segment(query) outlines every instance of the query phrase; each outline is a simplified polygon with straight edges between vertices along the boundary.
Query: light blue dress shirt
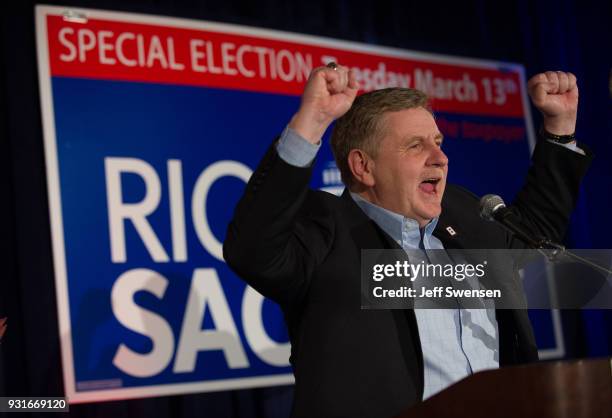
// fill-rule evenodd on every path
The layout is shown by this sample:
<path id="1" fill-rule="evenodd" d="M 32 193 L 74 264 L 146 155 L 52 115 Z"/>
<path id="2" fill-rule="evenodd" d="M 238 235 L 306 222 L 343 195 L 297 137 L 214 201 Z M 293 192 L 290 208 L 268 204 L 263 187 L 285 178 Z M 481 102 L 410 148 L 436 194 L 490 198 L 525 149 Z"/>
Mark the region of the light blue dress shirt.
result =
<path id="1" fill-rule="evenodd" d="M 477 371 L 499 367 L 498 329 L 494 309 L 414 309 L 424 361 L 424 400 L 461 379 Z M 371 219 L 405 250 L 444 250 L 442 242 L 433 235 L 438 219 L 434 219 L 421 230 L 417 221 L 400 215 L 368 202 L 357 194 L 350 193 L 357 204 Z"/>

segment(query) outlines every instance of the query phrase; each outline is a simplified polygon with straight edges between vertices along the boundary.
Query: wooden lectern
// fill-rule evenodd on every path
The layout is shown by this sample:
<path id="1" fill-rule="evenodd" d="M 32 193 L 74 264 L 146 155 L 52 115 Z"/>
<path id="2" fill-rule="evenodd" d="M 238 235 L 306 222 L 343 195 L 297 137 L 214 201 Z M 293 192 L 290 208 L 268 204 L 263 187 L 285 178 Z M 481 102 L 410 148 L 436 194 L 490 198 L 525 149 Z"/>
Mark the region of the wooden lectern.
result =
<path id="1" fill-rule="evenodd" d="M 477 373 L 462 380 L 425 401 L 412 407 L 400 414 L 397 418 L 442 418 L 446 417 L 495 418 L 511 417 L 516 418 L 612 418 L 612 359 L 602 359 L 540 363 L 530 365 L 509 367 Z"/>

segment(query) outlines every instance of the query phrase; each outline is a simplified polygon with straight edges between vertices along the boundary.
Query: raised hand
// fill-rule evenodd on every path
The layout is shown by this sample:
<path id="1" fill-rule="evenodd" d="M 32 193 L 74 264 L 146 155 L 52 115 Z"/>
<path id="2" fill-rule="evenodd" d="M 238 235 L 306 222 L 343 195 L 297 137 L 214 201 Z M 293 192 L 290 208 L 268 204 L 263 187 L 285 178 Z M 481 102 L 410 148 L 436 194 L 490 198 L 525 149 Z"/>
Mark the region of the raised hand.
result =
<path id="1" fill-rule="evenodd" d="M 561 135 L 569 135 L 575 132 L 579 94 L 578 91 L 577 80 L 574 74 L 568 72 L 554 71 L 550 71 L 533 76 L 528 82 L 528 92 L 535 107 L 542 113 L 544 129 L 552 134 Z"/>
<path id="2" fill-rule="evenodd" d="M 355 76 L 347 67 L 339 66 L 332 68 L 325 66 L 316 68 L 311 74 L 305 88 L 302 96 L 300 108 L 289 123 L 289 127 L 293 129 L 304 138 L 312 143 L 318 143 L 329 125 L 336 119 L 345 114 L 350 108 L 357 94 L 358 86 Z"/>

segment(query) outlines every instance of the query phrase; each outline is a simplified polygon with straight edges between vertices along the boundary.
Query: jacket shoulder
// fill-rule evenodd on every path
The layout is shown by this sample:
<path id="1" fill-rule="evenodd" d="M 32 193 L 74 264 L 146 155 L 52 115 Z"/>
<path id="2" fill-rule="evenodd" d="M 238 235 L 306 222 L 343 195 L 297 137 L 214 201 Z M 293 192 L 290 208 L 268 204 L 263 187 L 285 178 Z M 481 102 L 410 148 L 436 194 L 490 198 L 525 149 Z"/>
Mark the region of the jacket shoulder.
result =
<path id="1" fill-rule="evenodd" d="M 466 188 L 455 184 L 447 184 L 442 201 L 442 213 L 445 215 L 453 215 L 459 211 L 462 217 L 473 215 L 478 217 L 479 207 L 479 198 L 477 195 Z"/>

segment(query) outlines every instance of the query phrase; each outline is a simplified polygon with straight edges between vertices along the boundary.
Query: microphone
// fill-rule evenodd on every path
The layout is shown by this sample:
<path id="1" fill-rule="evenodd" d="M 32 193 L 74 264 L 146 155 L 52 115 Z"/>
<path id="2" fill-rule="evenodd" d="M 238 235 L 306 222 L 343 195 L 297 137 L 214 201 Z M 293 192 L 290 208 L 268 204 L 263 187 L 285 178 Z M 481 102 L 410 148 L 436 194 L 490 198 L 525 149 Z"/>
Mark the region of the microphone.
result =
<path id="1" fill-rule="evenodd" d="M 524 230 L 515 214 L 506 206 L 503 200 L 500 196 L 492 194 L 487 194 L 480 199 L 480 208 L 479 213 L 481 218 L 490 221 L 496 221 L 512 233 L 519 239 L 524 242 L 530 247 L 535 249 L 550 248 L 552 243 L 544 239 L 534 239 L 529 232 Z M 551 247 L 555 248 L 558 247 L 554 245 Z"/>
<path id="2" fill-rule="evenodd" d="M 587 265 L 608 275 L 612 275 L 612 270 L 606 267 L 601 266 L 592 261 L 566 250 L 564 246 L 542 237 L 535 239 L 528 232 L 523 229 L 519 220 L 515 214 L 506 206 L 503 200 L 499 195 L 487 194 L 480 199 L 480 207 L 479 211 L 480 217 L 486 220 L 497 222 L 525 243 L 530 247 L 537 250 L 548 258 L 552 262 L 559 258 L 567 259 Z M 552 250 L 552 252 L 544 252 L 544 250 Z"/>

